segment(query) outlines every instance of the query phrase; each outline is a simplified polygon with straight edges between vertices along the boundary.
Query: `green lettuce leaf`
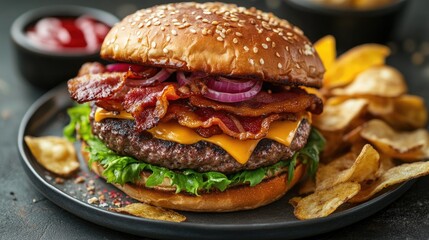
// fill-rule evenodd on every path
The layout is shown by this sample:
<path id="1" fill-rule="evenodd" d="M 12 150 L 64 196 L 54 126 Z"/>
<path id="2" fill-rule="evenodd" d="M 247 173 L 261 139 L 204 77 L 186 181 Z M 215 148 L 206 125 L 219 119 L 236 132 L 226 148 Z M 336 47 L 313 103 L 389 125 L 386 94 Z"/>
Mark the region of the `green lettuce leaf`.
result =
<path id="1" fill-rule="evenodd" d="M 293 178 L 295 165 L 298 159 L 309 165 L 309 173 L 314 175 L 318 165 L 320 151 L 323 149 L 324 143 L 323 137 L 316 130 L 312 130 L 306 146 L 300 151 L 296 153 L 291 160 L 278 162 L 274 165 L 253 170 L 247 170 L 232 174 L 226 175 L 219 172 L 206 172 L 202 173 L 191 170 L 175 171 L 166 168 L 145 163 L 128 156 L 120 156 L 110 149 L 99 139 L 92 134 L 89 121 L 90 105 L 84 104 L 69 109 L 70 122 L 64 129 L 64 135 L 71 140 L 76 140 L 75 135 L 86 142 L 88 146 L 87 149 L 90 154 L 89 167 L 93 162 L 97 162 L 104 167 L 103 175 L 108 182 L 122 185 L 129 182 L 133 183 L 140 179 L 140 172 L 145 171 L 152 172 L 146 182 L 146 187 L 153 187 L 161 184 L 165 178 L 170 179 L 172 186 L 176 187 L 176 192 L 185 192 L 196 195 L 201 191 L 209 191 L 216 189 L 223 191 L 231 186 L 239 184 L 247 184 L 254 186 L 260 183 L 266 176 L 274 174 L 281 169 L 288 168 L 289 180 Z"/>

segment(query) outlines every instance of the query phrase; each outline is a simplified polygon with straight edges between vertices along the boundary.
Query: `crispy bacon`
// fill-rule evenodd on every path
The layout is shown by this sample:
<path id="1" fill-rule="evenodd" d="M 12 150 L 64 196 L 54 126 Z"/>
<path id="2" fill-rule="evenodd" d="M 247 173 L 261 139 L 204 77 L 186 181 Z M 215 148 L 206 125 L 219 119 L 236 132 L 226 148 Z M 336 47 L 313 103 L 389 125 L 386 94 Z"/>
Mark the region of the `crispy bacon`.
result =
<path id="1" fill-rule="evenodd" d="M 100 74 L 88 74 L 77 77 L 68 81 L 68 89 L 72 99 L 79 103 L 87 102 L 97 100 L 102 100 L 111 98 L 113 96 L 124 87 L 125 83 L 126 73 L 102 73 Z"/>
<path id="2" fill-rule="evenodd" d="M 161 121 L 173 120 L 184 126 L 191 128 L 204 137 L 209 137 L 216 134 L 223 133 L 242 140 L 249 139 L 260 139 L 266 135 L 271 123 L 278 120 L 296 121 L 298 114 L 307 111 L 314 113 L 320 113 L 323 107 L 321 99 L 298 88 L 292 88 L 283 92 L 271 93 L 264 91 L 259 92 L 255 97 L 249 100 L 237 103 L 224 103 L 208 99 L 203 96 L 205 89 L 204 83 L 199 81 L 192 84 L 179 87 L 176 82 L 163 82 L 153 86 L 145 87 L 141 86 L 135 87 L 127 85 L 127 81 L 133 81 L 134 78 L 147 77 L 157 71 L 149 69 L 139 75 L 131 72 L 105 72 L 105 67 L 97 63 L 83 65 L 79 77 L 69 80 L 68 87 L 72 99 L 80 103 L 94 101 L 96 105 L 110 111 L 125 111 L 132 114 L 136 121 L 136 131 L 141 132 L 154 127 Z"/>
<path id="3" fill-rule="evenodd" d="M 309 94 L 303 90 L 298 88 L 292 88 L 291 90 L 277 93 L 268 93 L 264 91 L 259 92 L 254 98 L 246 101 L 235 103 L 224 103 L 208 99 L 202 96 L 192 96 L 189 98 L 191 105 L 204 108 L 211 108 L 218 111 L 221 110 L 233 113 L 242 116 L 259 116 L 274 113 L 282 113 L 284 112 L 295 113 L 307 111 L 317 114 L 321 113 L 323 109 L 323 103 L 318 97 L 312 94 Z"/>
<path id="4" fill-rule="evenodd" d="M 249 117 L 239 116 L 223 111 L 217 111 L 210 108 L 195 108 L 186 104 L 187 103 L 181 102 L 173 103 L 169 106 L 168 111 L 162 120 L 164 122 L 173 120 L 177 120 L 180 125 L 195 129 L 195 131 L 204 137 L 209 137 L 215 134 L 224 133 L 228 135 L 241 140 L 252 139 L 259 139 L 264 137 L 268 132 L 270 124 L 274 121 L 278 120 L 297 121 L 297 116 L 291 113 L 273 114 L 266 116 Z"/>
<path id="5" fill-rule="evenodd" d="M 181 97 L 176 93 L 177 85 L 170 83 L 162 83 L 156 86 L 141 88 L 133 88 L 127 93 L 123 102 L 123 106 L 126 111 L 132 114 L 136 121 L 136 131 L 143 131 L 151 128 L 155 126 L 159 121 L 166 114 L 169 105 L 169 101 L 177 100 Z"/>

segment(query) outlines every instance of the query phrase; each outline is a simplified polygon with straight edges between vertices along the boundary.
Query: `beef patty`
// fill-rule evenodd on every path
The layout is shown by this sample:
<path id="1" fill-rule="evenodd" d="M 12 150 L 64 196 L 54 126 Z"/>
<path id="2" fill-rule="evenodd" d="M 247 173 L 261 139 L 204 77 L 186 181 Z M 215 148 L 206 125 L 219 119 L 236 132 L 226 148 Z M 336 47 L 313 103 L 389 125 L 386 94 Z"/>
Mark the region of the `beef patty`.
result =
<path id="1" fill-rule="evenodd" d="M 285 160 L 291 158 L 295 152 L 304 147 L 307 141 L 311 127 L 308 121 L 304 119 L 300 124 L 297 130 L 293 140 L 289 147 L 269 139 L 262 139 L 256 147 L 247 163 L 243 165 L 237 162 L 233 157 L 220 147 L 214 144 L 204 141 L 200 141 L 194 144 L 181 144 L 174 142 L 153 138 L 150 133 L 137 133 L 134 129 L 134 121 L 121 119 L 105 119 L 99 122 L 95 122 L 91 116 L 91 122 L 93 134 L 103 141 L 108 147 L 120 155 L 131 156 L 140 161 L 172 169 L 192 169 L 199 172 L 216 171 L 226 173 L 231 173 L 243 170 L 249 170 L 271 165 L 276 163 L 281 160 Z M 90 115 L 93 116 L 94 112 Z"/>

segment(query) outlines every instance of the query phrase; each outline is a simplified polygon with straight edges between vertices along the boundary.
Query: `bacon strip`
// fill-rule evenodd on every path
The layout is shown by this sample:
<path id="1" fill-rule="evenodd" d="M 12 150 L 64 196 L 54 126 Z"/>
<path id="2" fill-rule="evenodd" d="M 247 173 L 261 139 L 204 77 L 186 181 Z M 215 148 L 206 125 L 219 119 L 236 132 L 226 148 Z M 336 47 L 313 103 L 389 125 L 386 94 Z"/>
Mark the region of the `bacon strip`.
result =
<path id="1" fill-rule="evenodd" d="M 68 81 L 68 87 L 72 99 L 80 103 L 94 101 L 96 105 L 110 111 L 127 111 L 136 119 L 136 131 L 141 132 L 154 127 L 161 121 L 176 120 L 182 125 L 193 129 L 201 135 L 206 137 L 221 133 L 243 140 L 248 139 L 260 139 L 266 135 L 272 121 L 283 120 L 294 121 L 299 113 L 309 111 L 316 114 L 322 112 L 322 101 L 314 95 L 310 94 L 299 88 L 292 88 L 286 91 L 277 93 L 260 92 L 253 99 L 237 103 L 223 103 L 208 99 L 202 96 L 205 86 L 203 82 L 197 82 L 193 84 L 179 87 L 177 83 L 165 82 L 149 87 L 136 87 L 128 86 L 127 81 L 142 77 L 131 72 L 116 72 L 106 73 L 102 65 L 94 63 L 82 67 L 80 76 Z M 149 69 L 142 74 L 150 75 L 153 71 Z"/>
<path id="2" fill-rule="evenodd" d="M 211 108 L 218 111 L 222 110 L 242 116 L 259 116 L 274 113 L 282 113 L 284 112 L 295 113 L 307 111 L 317 114 L 321 113 L 323 109 L 323 101 L 313 94 L 309 94 L 303 90 L 298 88 L 292 88 L 291 90 L 284 92 L 270 94 L 264 91 L 262 91 L 256 95 L 253 99 L 237 103 L 224 103 L 208 99 L 201 96 L 191 96 L 189 100 L 193 106 L 205 108 Z"/>
<path id="3" fill-rule="evenodd" d="M 126 95 L 123 104 L 124 108 L 127 112 L 131 113 L 136 120 L 136 131 L 143 131 L 149 129 L 153 127 L 158 123 L 160 119 L 164 117 L 167 111 L 169 105 L 169 101 L 178 100 L 180 97 L 176 92 L 177 86 L 173 84 L 169 83 L 163 83 L 153 87 L 137 88 L 131 89 Z"/>
<path id="4" fill-rule="evenodd" d="M 209 137 L 215 134 L 224 133 L 230 136 L 241 140 L 252 139 L 259 139 L 265 137 L 268 132 L 270 125 L 273 121 L 279 120 L 296 121 L 297 119 L 296 115 L 291 113 L 275 114 L 271 114 L 265 117 L 261 116 L 253 117 L 247 117 L 239 116 L 223 111 L 217 111 L 210 108 L 194 108 L 182 102 L 183 103 L 172 103 L 169 107 L 167 113 L 161 121 L 165 122 L 173 120 L 177 120 L 180 125 L 195 129 L 197 133 L 198 133 L 204 137 Z M 218 129 L 222 130 L 219 133 Z"/>
<path id="5" fill-rule="evenodd" d="M 123 88 L 125 84 L 126 73 L 103 73 L 101 74 L 88 74 L 77 77 L 68 81 L 68 89 L 72 99 L 79 103 L 87 102 L 97 100 L 102 100 L 110 98 L 117 92 Z"/>

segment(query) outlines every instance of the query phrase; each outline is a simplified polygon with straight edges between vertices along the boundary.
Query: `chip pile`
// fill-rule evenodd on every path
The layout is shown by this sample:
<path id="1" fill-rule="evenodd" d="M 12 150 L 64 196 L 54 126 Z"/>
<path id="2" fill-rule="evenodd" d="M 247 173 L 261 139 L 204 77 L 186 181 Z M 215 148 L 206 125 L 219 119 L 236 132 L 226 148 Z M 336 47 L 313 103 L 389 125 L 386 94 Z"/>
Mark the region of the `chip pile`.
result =
<path id="1" fill-rule="evenodd" d="M 325 36 L 314 45 L 327 69 L 324 80 L 324 86 L 320 93 L 324 99 L 324 112 L 319 116 L 314 116 L 313 125 L 326 137 L 326 147 L 321 157 L 321 161 L 315 179 L 308 179 L 300 185 L 299 193 L 304 197 L 294 197 L 289 201 L 295 208 L 294 214 L 299 219 L 310 219 L 328 216 L 345 203 L 357 204 L 369 200 L 385 189 L 406 181 L 429 174 L 429 162 L 424 161 L 429 158 L 429 135 L 425 127 L 427 123 L 427 112 L 424 101 L 421 97 L 407 94 L 407 86 L 403 76 L 398 70 L 385 64 L 385 60 L 391 51 L 386 46 L 375 44 L 366 44 L 355 47 L 344 53 L 336 59 L 335 40 L 332 36 Z"/>

